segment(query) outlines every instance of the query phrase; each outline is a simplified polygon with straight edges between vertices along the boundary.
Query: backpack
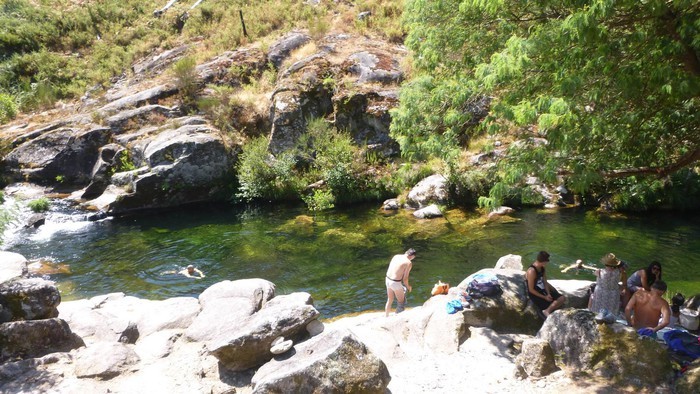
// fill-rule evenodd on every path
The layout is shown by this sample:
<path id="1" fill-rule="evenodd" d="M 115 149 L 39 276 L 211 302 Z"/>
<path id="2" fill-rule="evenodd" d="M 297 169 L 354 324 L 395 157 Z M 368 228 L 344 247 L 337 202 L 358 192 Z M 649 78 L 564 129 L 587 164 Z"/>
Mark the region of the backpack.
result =
<path id="1" fill-rule="evenodd" d="M 494 297 L 499 296 L 503 291 L 496 278 L 486 281 L 482 281 L 475 279 L 470 282 L 467 287 L 467 293 L 471 296 L 475 298 L 484 297 Z"/>

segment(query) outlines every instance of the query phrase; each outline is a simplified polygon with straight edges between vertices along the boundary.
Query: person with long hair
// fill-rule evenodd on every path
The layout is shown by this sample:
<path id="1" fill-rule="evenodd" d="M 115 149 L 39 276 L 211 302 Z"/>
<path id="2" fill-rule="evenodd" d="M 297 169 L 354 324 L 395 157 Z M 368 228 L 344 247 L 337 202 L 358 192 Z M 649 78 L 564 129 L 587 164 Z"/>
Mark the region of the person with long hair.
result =
<path id="1" fill-rule="evenodd" d="M 647 268 L 636 271 L 627 279 L 627 288 L 630 294 L 630 297 L 641 288 L 649 292 L 652 284 L 657 280 L 661 280 L 662 272 L 661 264 L 657 261 L 653 261 Z"/>

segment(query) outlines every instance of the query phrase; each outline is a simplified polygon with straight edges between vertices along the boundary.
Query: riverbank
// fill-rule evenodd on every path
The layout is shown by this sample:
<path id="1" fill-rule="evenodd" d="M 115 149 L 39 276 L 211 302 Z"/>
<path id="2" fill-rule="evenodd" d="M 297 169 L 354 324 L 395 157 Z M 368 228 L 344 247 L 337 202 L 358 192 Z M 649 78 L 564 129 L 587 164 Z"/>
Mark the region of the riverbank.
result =
<path id="1" fill-rule="evenodd" d="M 633 329 L 619 324 L 597 325 L 591 312 L 584 310 L 586 281 L 560 281 L 555 285 L 566 295 L 568 308 L 555 312 L 543 324 L 525 296 L 523 270 L 492 270 L 505 292 L 495 298 L 484 298 L 458 313 L 448 314 L 445 305 L 456 293 L 432 297 L 420 306 L 386 317 L 380 312 L 368 312 L 322 321 L 310 294 L 302 292 L 277 295 L 274 283 L 260 279 L 217 282 L 196 297 L 179 297 L 156 301 L 115 293 L 57 304 L 53 314 L 51 304 L 42 305 L 48 317 L 0 324 L 4 363 L 0 365 L 0 390 L 4 392 L 96 392 L 206 393 L 299 392 L 309 388 L 348 392 L 392 392 L 411 393 L 464 391 L 490 393 L 590 392 L 592 386 L 599 392 L 673 393 L 671 368 L 665 348 L 653 342 L 640 341 Z M 271 345 L 280 336 L 291 340 L 294 347 L 277 355 L 271 353 Z M 614 350 L 593 356 L 598 349 L 602 349 L 614 342 L 618 349 L 637 349 L 631 352 Z M 41 279 L 24 279 L 11 283 L 37 286 Z M 466 288 L 466 279 L 455 288 Z M 27 310 L 40 310 L 35 303 Z"/>

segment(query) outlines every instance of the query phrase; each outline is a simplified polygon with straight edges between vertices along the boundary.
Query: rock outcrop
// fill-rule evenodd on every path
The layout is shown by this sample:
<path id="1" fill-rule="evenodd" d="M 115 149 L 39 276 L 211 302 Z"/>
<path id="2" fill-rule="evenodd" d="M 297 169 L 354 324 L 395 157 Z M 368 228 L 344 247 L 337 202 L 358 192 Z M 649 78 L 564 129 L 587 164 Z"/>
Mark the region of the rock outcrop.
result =
<path id="1" fill-rule="evenodd" d="M 653 387 L 669 380 L 672 373 L 671 363 L 666 353 L 665 347 L 652 340 L 645 340 L 639 337 L 633 328 L 618 323 L 610 324 L 595 324 L 594 313 L 587 310 L 566 308 L 568 309 L 558 310 L 548 317 L 537 336 L 550 344 L 555 354 L 559 355 L 563 364 L 567 366 L 592 371 L 596 374 L 615 380 L 621 384 L 629 384 L 639 387 Z"/>
<path id="2" fill-rule="evenodd" d="M 385 364 L 348 330 L 331 330 L 295 346 L 293 355 L 287 358 L 274 359 L 259 368 L 252 379 L 255 393 L 284 392 L 340 392 L 385 393 L 391 378 Z"/>
<path id="3" fill-rule="evenodd" d="M 19 321 L 0 324 L 0 363 L 10 359 L 38 358 L 54 352 L 66 352 L 84 346 L 83 340 L 77 335 L 73 333 L 68 325 L 64 320 L 57 318 L 29 321 Z"/>
<path id="4" fill-rule="evenodd" d="M 10 281 L 0 284 L 0 323 L 3 322 L 19 320 L 33 320 L 53 318 L 58 316 L 58 312 L 57 307 L 61 301 L 60 293 L 54 283 L 40 278 L 23 278 Z"/>
<path id="5" fill-rule="evenodd" d="M 269 350 L 273 341 L 280 336 L 294 340 L 298 340 L 307 336 L 306 325 L 317 318 L 319 313 L 313 306 L 305 303 L 299 303 L 294 297 L 284 296 L 279 296 L 275 298 L 284 298 L 273 305 L 266 307 L 255 313 L 228 332 L 222 333 L 209 341 L 206 348 L 227 368 L 234 371 L 240 371 L 259 366 L 271 359 L 273 355 Z"/>
<path id="6" fill-rule="evenodd" d="M 390 110 L 398 105 L 398 84 L 404 78 L 399 65 L 407 53 L 404 47 L 363 37 L 344 34 L 333 34 L 314 41 L 317 52 L 299 59 L 294 57 L 295 51 L 312 41 L 304 32 L 292 32 L 273 43 L 267 53 L 254 46 L 224 52 L 196 66 L 194 70 L 197 95 L 212 102 L 219 99 L 211 85 L 239 88 L 259 80 L 272 64 L 278 76 L 268 97 L 260 95 L 262 104 L 228 103 L 231 113 L 225 121 L 237 132 L 219 129 L 221 121 L 206 111 L 191 117 L 182 106 L 171 103 L 182 87 L 164 70 L 186 54 L 187 45 L 152 54 L 134 64 L 135 75 L 121 78 L 101 97 L 85 96 L 75 113 L 53 122 L 0 128 L 0 133 L 11 139 L 10 150 L 0 164 L 10 179 L 30 181 L 74 192 L 73 197 L 85 208 L 119 215 L 138 210 L 170 207 L 191 203 L 230 199 L 229 185 L 235 182 L 235 164 L 242 145 L 251 136 L 268 135 L 270 153 L 278 154 L 295 146 L 296 142 L 306 131 L 308 121 L 319 117 L 332 122 L 337 129 L 347 131 L 356 143 L 369 154 L 379 158 L 397 155 L 399 145 L 389 136 Z M 258 107 L 269 104 L 268 111 Z"/>

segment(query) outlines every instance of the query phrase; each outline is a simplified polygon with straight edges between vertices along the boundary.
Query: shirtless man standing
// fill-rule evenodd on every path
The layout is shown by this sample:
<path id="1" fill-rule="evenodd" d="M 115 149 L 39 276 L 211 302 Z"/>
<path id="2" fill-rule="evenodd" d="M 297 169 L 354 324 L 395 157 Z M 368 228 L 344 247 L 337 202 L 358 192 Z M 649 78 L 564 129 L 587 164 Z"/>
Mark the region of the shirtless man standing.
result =
<path id="1" fill-rule="evenodd" d="M 395 297 L 397 301 L 396 314 L 403 311 L 405 307 L 405 290 L 412 291 L 412 287 L 409 283 L 409 276 L 412 265 L 412 261 L 415 257 L 415 250 L 411 247 L 404 254 L 396 255 L 392 258 L 387 271 L 385 281 L 388 299 L 385 308 L 385 316 L 388 316 Z"/>
<path id="2" fill-rule="evenodd" d="M 667 289 L 666 283 L 659 279 L 652 284 L 650 291 L 646 291 L 641 289 L 635 293 L 625 308 L 625 313 L 627 322 L 636 329 L 649 328 L 655 333 L 668 325 L 670 321 L 671 310 L 667 301 L 661 297 Z M 661 316 L 664 319 L 659 323 Z"/>

